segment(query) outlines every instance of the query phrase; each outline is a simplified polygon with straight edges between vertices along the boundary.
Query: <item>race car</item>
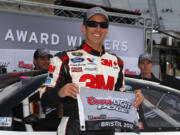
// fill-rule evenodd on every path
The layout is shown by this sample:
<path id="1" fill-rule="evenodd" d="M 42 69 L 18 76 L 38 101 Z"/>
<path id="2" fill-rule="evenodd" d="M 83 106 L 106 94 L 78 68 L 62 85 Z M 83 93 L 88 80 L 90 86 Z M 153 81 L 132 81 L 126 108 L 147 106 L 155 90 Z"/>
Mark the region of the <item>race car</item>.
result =
<path id="1" fill-rule="evenodd" d="M 150 134 L 159 135 L 165 134 L 174 135 L 178 135 L 180 132 L 180 92 L 178 88 L 173 88 L 169 86 L 163 85 L 169 81 L 167 81 L 162 83 L 158 83 L 129 77 L 125 77 L 126 87 L 126 91 L 132 91 L 135 89 L 141 89 L 143 94 L 144 94 L 145 98 L 143 102 L 138 111 L 139 120 L 139 124 L 140 135 L 146 135 Z M 12 109 L 16 106 L 21 103 L 21 104 L 32 95 L 32 93 L 36 92 L 39 87 L 44 83 L 47 76 L 47 74 L 39 71 L 33 71 L 29 72 L 24 72 L 12 73 L 0 75 L 0 119 L 0 135 L 7 135 L 5 134 L 12 135 L 26 135 L 30 134 L 33 135 L 56 135 L 56 130 L 52 131 L 38 131 L 34 129 L 32 125 L 36 122 L 42 119 L 30 113 L 28 107 L 23 107 L 23 118 L 21 119 L 17 118 L 12 115 Z M 20 125 L 16 123 L 20 123 L 25 126 L 24 131 L 20 131 L 15 127 Z M 129 132 L 118 132 L 114 134 L 116 135 L 137 134 Z M 30 106 L 27 101 L 28 106 Z"/>

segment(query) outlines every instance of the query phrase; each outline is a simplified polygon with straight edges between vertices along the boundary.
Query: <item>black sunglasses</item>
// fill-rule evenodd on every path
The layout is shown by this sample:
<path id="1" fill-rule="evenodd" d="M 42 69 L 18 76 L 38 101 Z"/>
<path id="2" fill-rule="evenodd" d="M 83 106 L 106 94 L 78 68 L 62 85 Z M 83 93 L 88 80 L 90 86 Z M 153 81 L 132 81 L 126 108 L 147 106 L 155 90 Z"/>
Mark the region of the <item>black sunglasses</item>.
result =
<path id="1" fill-rule="evenodd" d="M 97 27 L 98 25 L 99 24 L 101 28 L 108 28 L 109 24 L 108 22 L 101 22 L 91 21 L 87 21 L 86 24 L 86 26 L 91 27 Z"/>

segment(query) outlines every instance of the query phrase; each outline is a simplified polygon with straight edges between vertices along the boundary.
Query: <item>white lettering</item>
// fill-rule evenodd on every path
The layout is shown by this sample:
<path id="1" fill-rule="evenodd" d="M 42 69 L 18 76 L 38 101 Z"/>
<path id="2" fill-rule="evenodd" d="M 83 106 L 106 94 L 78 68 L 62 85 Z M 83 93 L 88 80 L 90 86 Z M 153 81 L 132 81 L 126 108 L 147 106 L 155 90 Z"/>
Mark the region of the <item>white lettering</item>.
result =
<path id="1" fill-rule="evenodd" d="M 56 45 L 59 44 L 59 36 L 56 34 L 52 34 L 51 39 L 51 43 L 52 45 Z"/>
<path id="2" fill-rule="evenodd" d="M 15 40 L 11 29 L 8 29 L 8 32 L 6 33 L 5 40 L 11 39 L 9 40 L 14 41 Z"/>
<path id="3" fill-rule="evenodd" d="M 30 44 L 33 40 L 35 43 L 38 43 L 37 36 L 36 38 L 36 34 L 37 33 L 33 32 L 32 33 L 29 40 Z"/>
<path id="4" fill-rule="evenodd" d="M 41 33 L 41 39 L 40 43 L 43 44 L 48 44 L 49 35 L 46 33 Z"/>
<path id="5" fill-rule="evenodd" d="M 104 42 L 104 46 L 106 50 L 114 51 L 118 51 L 127 52 L 128 50 L 128 42 L 126 41 L 122 41 L 114 40 L 110 41 L 112 40 L 105 40 Z"/>
<path id="6" fill-rule="evenodd" d="M 111 41 L 109 40 L 105 40 L 104 45 L 104 46 L 106 50 L 110 50 L 111 48 Z"/>
<path id="7" fill-rule="evenodd" d="M 105 122 L 101 122 L 101 127 L 114 127 L 114 126 L 118 127 L 122 127 L 122 123 L 119 121 L 103 121 Z"/>
<path id="8" fill-rule="evenodd" d="M 25 42 L 26 40 L 27 35 L 27 31 L 22 31 L 16 30 L 17 37 L 17 41 L 20 42 L 20 41 Z"/>
<path id="9" fill-rule="evenodd" d="M 119 49 L 120 47 L 120 42 L 117 40 L 113 40 L 113 50 L 121 50 Z"/>
<path id="10" fill-rule="evenodd" d="M 128 42 L 126 41 L 122 41 L 122 51 L 127 52 L 128 50 Z"/>
<path id="11" fill-rule="evenodd" d="M 38 34 L 35 32 L 29 32 L 26 30 L 27 31 L 20 30 L 16 30 L 8 29 L 6 34 L 5 35 L 4 39 L 7 40 L 21 42 L 37 43 L 44 44 L 58 45 L 60 41 L 60 39 L 59 35 L 55 34 L 51 33 L 53 34 L 43 33 Z M 74 46 L 75 46 L 77 38 L 78 37 L 73 37 L 69 38 L 69 43 L 73 45 Z M 81 44 L 82 38 L 81 40 L 81 36 L 79 39 L 79 43 Z"/>
<path id="12" fill-rule="evenodd" d="M 82 37 L 79 37 L 79 45 L 83 44 L 82 43 Z"/>
<path id="13" fill-rule="evenodd" d="M 74 37 L 72 36 L 67 35 L 68 45 L 68 46 L 72 46 L 75 47 L 77 39 L 77 36 Z"/>

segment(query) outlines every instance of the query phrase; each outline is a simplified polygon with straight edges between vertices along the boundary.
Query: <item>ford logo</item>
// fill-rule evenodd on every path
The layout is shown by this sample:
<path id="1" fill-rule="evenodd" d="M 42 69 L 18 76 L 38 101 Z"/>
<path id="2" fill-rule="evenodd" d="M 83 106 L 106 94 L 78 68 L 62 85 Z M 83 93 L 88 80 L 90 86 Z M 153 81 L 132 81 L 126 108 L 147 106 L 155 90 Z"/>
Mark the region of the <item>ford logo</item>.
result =
<path id="1" fill-rule="evenodd" d="M 70 60 L 74 63 L 79 63 L 84 61 L 84 58 L 73 58 Z"/>

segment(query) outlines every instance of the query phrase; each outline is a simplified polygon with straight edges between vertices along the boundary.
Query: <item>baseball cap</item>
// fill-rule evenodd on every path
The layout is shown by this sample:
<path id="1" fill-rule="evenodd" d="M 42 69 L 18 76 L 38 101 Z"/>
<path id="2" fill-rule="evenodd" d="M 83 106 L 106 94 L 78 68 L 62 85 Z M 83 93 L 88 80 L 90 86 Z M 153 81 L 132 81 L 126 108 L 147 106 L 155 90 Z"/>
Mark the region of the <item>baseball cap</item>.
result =
<path id="1" fill-rule="evenodd" d="M 146 59 L 152 62 L 152 56 L 151 58 L 150 54 L 146 53 L 139 55 L 139 59 L 138 62 L 139 64 L 142 60 Z"/>
<path id="2" fill-rule="evenodd" d="M 37 58 L 43 56 L 50 55 L 51 58 L 53 56 L 51 55 L 49 50 L 44 48 L 41 49 L 37 49 L 34 53 L 34 58 Z"/>
<path id="3" fill-rule="evenodd" d="M 99 14 L 103 15 L 106 19 L 108 23 L 109 21 L 108 15 L 106 11 L 100 7 L 94 7 L 89 9 L 88 9 L 85 15 L 83 23 L 85 24 L 87 20 L 88 20 L 93 16 L 97 14 Z"/>

